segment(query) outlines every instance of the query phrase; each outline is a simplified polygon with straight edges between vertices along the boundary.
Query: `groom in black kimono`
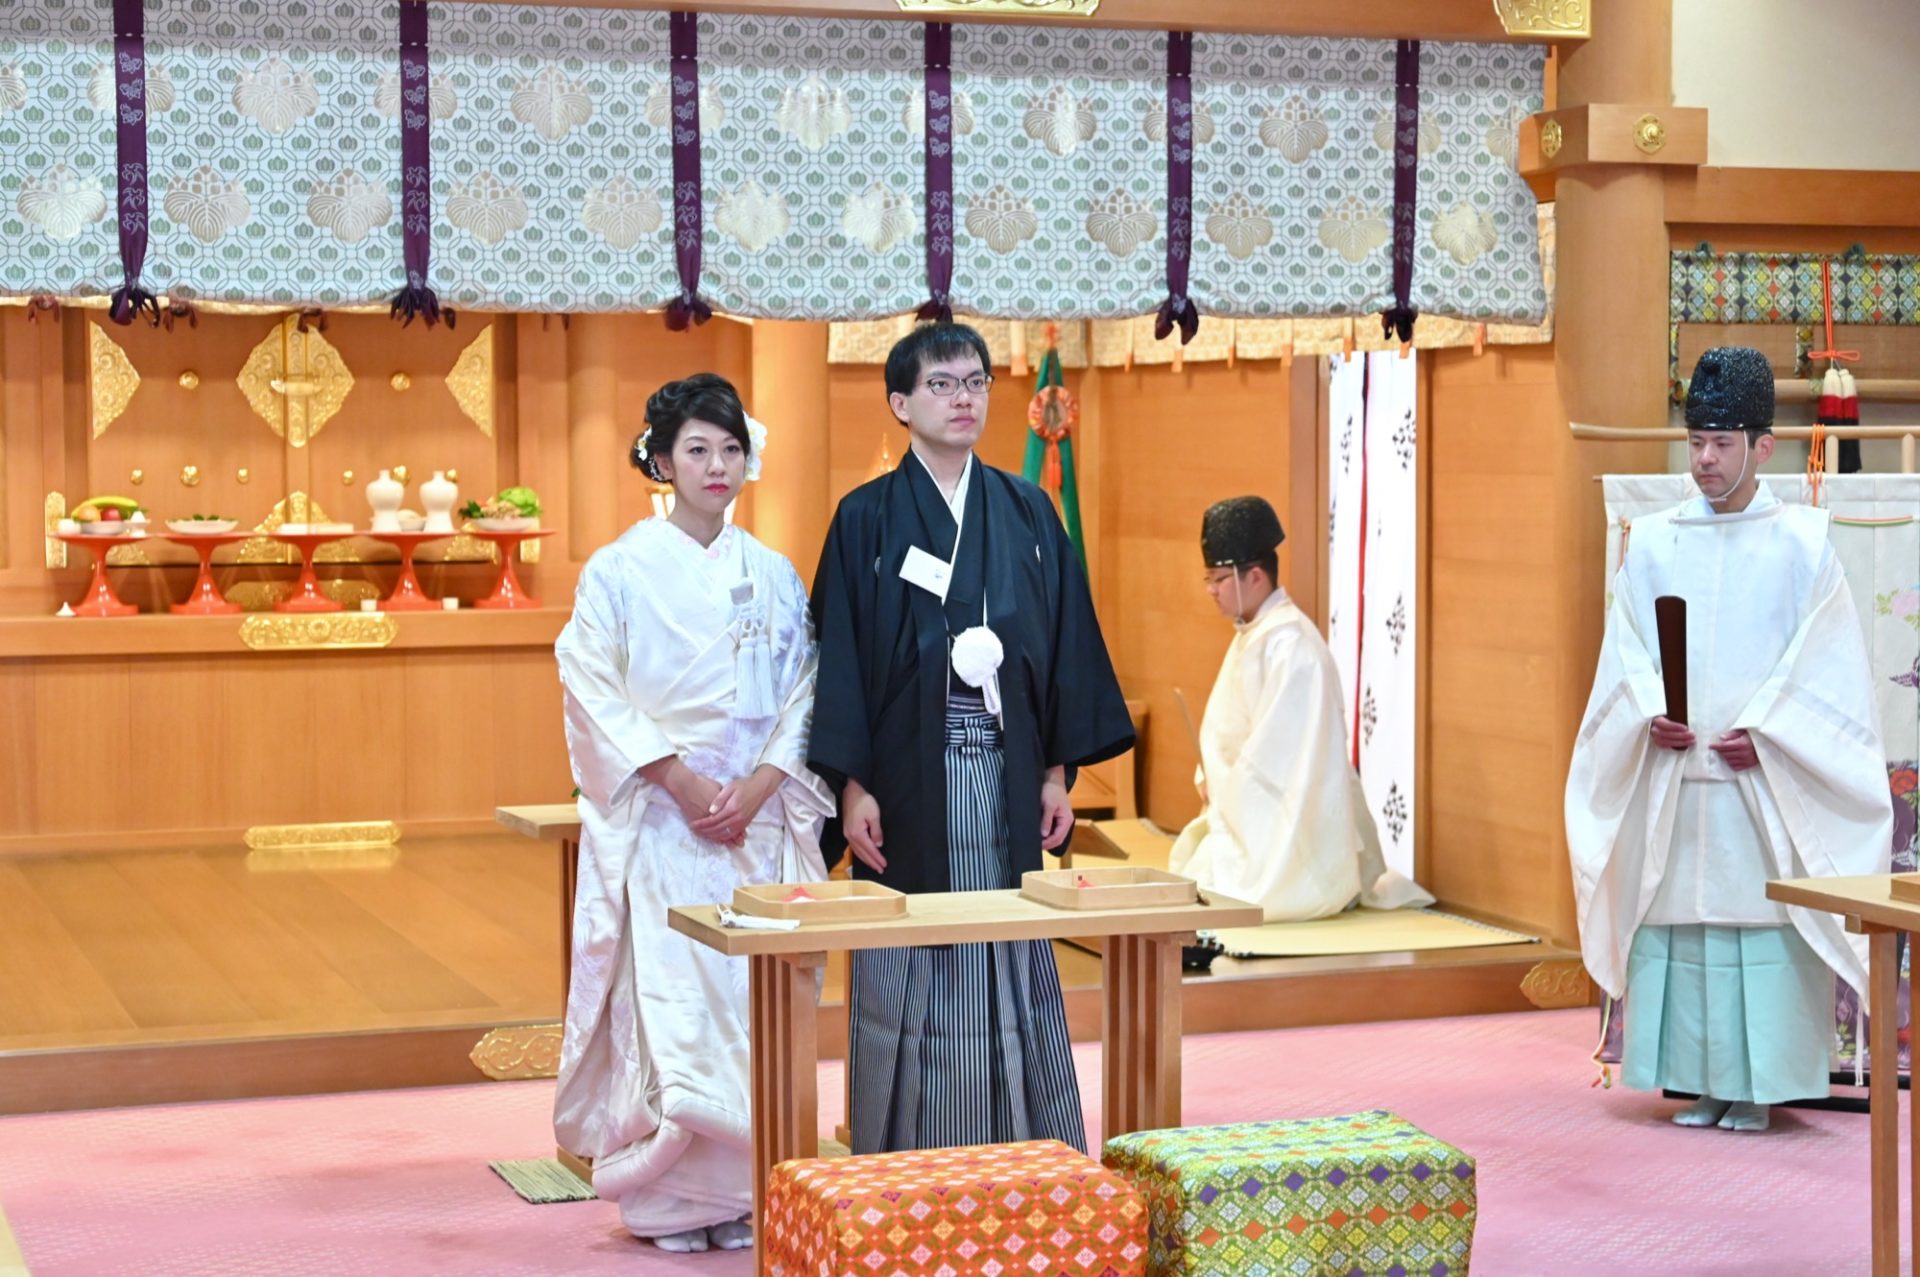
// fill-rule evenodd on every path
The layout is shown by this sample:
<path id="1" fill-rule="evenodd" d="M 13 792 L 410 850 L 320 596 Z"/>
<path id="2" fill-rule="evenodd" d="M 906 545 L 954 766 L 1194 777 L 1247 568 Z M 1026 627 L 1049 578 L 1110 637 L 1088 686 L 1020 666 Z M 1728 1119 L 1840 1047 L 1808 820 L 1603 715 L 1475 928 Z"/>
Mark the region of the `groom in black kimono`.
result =
<path id="1" fill-rule="evenodd" d="M 986 422 L 992 376 L 987 345 L 969 326 L 921 326 L 895 346 L 886 364 L 887 403 L 911 435 L 909 452 L 894 471 L 853 491 L 838 506 L 815 578 L 812 604 L 821 654 L 808 763 L 840 794 L 840 813 L 824 838 L 829 860 L 850 845 L 856 874 L 909 893 L 1010 888 L 1065 843 L 1074 823 L 1068 795 L 1075 768 L 1119 755 L 1134 743 L 1131 722 L 1100 633 L 1084 573 L 1047 495 L 1021 478 L 982 464 L 972 453 Z M 867 951 L 853 954 L 849 995 L 852 1145 L 856 1153 L 1053 1138 L 1085 1150 L 1086 1142 L 1056 965 L 1046 941 Z"/>

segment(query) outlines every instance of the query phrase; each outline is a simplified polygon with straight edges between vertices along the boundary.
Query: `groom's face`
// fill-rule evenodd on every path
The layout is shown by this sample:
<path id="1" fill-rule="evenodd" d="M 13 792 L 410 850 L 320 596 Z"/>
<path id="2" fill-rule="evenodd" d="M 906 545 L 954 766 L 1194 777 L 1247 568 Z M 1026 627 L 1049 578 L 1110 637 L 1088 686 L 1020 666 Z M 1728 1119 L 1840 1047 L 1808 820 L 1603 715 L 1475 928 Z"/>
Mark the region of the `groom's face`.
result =
<path id="1" fill-rule="evenodd" d="M 911 394 L 892 394 L 890 401 L 895 413 L 916 440 L 942 450 L 972 450 L 982 433 L 986 422 L 990 377 L 976 354 L 970 352 L 959 357 L 923 364 Z"/>

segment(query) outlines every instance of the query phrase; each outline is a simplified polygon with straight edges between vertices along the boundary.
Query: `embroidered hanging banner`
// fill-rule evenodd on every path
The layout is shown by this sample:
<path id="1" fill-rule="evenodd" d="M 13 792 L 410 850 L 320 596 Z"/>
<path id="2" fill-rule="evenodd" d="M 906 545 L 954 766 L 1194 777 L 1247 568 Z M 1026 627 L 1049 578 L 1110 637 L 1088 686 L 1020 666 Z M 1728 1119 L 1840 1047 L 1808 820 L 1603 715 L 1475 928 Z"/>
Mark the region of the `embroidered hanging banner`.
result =
<path id="1" fill-rule="evenodd" d="M 114 117 L 117 166 L 117 227 L 123 282 L 111 294 L 109 316 L 115 323 L 130 324 L 141 311 L 149 312 L 152 322 L 158 324 L 161 314 L 155 296 L 141 287 L 141 277 L 149 239 L 149 204 L 145 24 L 141 0 L 114 0 L 113 81 L 112 113 Z"/>
<path id="2" fill-rule="evenodd" d="M 402 206 L 403 257 L 407 283 L 391 304 L 391 314 L 407 324 L 420 317 L 430 328 L 444 317 L 451 328 L 455 318 L 453 310 L 444 311 L 428 282 L 433 217 L 429 79 L 428 20 L 425 0 L 402 0 L 399 12 L 399 51 L 400 73 L 397 108 L 401 124 Z"/>
<path id="3" fill-rule="evenodd" d="M 1168 226 L 1166 260 L 1168 295 L 1161 305 L 1155 321 L 1155 340 L 1164 340 L 1178 325 L 1183 345 L 1191 342 L 1199 328 L 1199 312 L 1187 294 L 1191 248 L 1192 216 L 1192 183 L 1194 128 L 1191 70 L 1193 36 L 1187 32 L 1168 32 L 1167 43 L 1166 141 Z"/>
<path id="4" fill-rule="evenodd" d="M 1392 256 L 1393 305 L 1382 314 L 1383 333 L 1410 343 L 1417 314 L 1410 302 L 1416 239 L 1415 221 L 1419 156 L 1420 102 L 1419 91 L 1420 41 L 1397 41 L 1396 54 L 1396 93 L 1394 135 L 1394 190 Z"/>
<path id="5" fill-rule="evenodd" d="M 667 307 L 668 328 L 683 331 L 691 324 L 705 323 L 711 316 L 711 306 L 700 297 L 703 205 L 698 46 L 698 14 L 677 12 L 670 14 L 671 139 L 673 174 L 673 215 L 675 258 L 680 291 Z"/>

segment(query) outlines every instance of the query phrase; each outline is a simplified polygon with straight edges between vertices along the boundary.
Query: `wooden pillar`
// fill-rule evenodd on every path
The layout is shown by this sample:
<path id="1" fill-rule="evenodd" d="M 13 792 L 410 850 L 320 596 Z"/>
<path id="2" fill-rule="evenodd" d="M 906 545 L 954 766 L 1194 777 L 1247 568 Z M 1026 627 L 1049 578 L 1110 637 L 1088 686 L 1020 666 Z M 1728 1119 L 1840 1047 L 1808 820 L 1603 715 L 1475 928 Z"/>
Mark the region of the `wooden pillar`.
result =
<path id="1" fill-rule="evenodd" d="M 614 539 L 620 530 L 619 483 L 625 467 L 623 458 L 631 441 L 621 439 L 617 414 L 618 397 L 619 315 L 575 315 L 570 326 L 567 350 L 569 433 L 569 474 L 567 515 L 570 545 L 573 556 L 581 560 Z"/>
<path id="2" fill-rule="evenodd" d="M 1555 347 L 1557 377 L 1564 407 L 1571 421 L 1614 426 L 1659 427 L 1666 424 L 1669 247 L 1664 210 L 1664 181 L 1660 168 L 1648 165 L 1596 164 L 1568 167 L 1559 172 L 1556 195 L 1558 258 Z M 1557 111 L 1613 102 L 1671 103 L 1672 0 L 1616 0 L 1600 17 L 1591 40 L 1561 50 Z"/>
<path id="3" fill-rule="evenodd" d="M 788 557 L 804 579 L 810 579 L 819 558 L 830 516 L 830 490 L 828 324 L 820 322 L 756 320 L 751 329 L 751 386 L 747 398 L 750 413 L 767 425 L 769 436 L 762 478 L 751 486 L 738 518 L 765 544 Z"/>

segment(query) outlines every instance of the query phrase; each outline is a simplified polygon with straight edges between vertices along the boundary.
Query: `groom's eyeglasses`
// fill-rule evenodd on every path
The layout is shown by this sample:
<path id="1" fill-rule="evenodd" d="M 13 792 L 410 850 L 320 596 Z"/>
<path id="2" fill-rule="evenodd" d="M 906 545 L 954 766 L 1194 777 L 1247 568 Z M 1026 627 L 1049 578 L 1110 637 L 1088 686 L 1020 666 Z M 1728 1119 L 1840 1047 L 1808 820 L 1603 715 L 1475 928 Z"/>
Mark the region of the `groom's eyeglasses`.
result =
<path id="1" fill-rule="evenodd" d="M 927 377 L 921 384 L 935 397 L 952 398 L 963 386 L 968 393 L 976 395 L 985 393 L 993 383 L 994 378 L 989 374 L 979 373 L 961 380 L 938 374 Z"/>

